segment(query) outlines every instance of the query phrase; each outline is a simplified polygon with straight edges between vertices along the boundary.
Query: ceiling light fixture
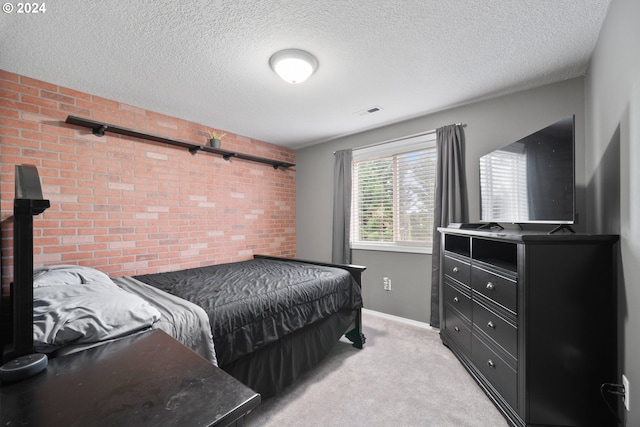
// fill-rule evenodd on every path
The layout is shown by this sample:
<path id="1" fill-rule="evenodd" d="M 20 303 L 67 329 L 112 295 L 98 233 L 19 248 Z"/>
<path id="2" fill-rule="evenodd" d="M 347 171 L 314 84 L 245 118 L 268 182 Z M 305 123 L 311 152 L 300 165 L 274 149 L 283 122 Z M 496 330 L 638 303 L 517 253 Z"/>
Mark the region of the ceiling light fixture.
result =
<path id="1" fill-rule="evenodd" d="M 289 83 L 294 84 L 302 83 L 306 80 L 315 72 L 318 67 L 318 61 L 311 53 L 298 49 L 284 49 L 273 54 L 269 61 L 271 68 L 284 80 Z"/>

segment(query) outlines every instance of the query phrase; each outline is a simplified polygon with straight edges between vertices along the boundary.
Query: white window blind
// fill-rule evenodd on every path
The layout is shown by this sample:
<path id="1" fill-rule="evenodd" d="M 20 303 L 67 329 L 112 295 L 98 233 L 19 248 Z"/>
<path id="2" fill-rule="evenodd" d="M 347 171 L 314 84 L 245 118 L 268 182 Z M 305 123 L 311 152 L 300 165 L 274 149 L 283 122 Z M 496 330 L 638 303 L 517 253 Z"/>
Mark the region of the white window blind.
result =
<path id="1" fill-rule="evenodd" d="M 483 156 L 480 160 L 480 183 L 482 191 L 482 218 L 528 218 L 527 167 L 526 155 L 524 153 L 524 144 L 513 144 L 508 151 L 504 149 L 494 152 L 489 156 Z"/>
<path id="2" fill-rule="evenodd" d="M 351 247 L 355 249 L 372 249 L 426 253 L 431 250 L 432 238 L 436 163 L 436 135 L 434 133 L 353 151 L 352 190 Z"/>

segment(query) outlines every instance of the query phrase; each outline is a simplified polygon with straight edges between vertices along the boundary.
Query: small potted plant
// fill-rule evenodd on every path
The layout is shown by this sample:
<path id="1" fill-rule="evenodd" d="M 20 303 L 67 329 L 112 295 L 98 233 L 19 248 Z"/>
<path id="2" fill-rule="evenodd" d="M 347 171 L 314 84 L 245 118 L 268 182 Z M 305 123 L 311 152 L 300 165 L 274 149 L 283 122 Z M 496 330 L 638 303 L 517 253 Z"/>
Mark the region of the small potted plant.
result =
<path id="1" fill-rule="evenodd" d="M 209 142 L 211 147 L 216 149 L 220 148 L 221 144 L 221 138 L 225 136 L 227 134 L 225 133 L 219 134 L 215 132 L 210 132 L 210 138 Z"/>

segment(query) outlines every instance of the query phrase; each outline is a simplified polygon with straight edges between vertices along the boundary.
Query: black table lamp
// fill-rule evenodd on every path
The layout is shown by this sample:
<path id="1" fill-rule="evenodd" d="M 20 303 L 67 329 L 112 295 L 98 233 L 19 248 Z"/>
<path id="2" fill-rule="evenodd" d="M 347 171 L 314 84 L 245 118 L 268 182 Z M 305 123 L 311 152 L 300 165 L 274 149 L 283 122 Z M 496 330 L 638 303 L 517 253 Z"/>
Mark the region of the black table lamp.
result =
<path id="1" fill-rule="evenodd" d="M 13 335 L 13 342 L 5 347 L 2 356 L 3 364 L 0 368 L 0 381 L 16 381 L 34 375 L 47 367 L 48 361 L 46 354 L 34 354 L 33 335 L 33 216 L 40 214 L 50 207 L 49 200 L 43 199 L 39 175 L 37 169 L 34 165 L 15 165 L 14 231 L 13 236 L 13 244 L 14 278 L 11 288 Z"/>

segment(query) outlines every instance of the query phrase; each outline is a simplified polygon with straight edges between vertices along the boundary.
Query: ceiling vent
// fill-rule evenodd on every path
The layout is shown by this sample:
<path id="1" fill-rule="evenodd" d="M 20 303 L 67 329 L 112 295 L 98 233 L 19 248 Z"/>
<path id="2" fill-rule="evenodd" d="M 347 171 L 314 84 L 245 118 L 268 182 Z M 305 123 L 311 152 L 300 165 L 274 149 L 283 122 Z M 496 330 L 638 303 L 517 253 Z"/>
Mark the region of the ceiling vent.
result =
<path id="1" fill-rule="evenodd" d="M 365 116 L 378 112 L 382 110 L 382 107 L 376 105 L 369 108 L 355 112 L 354 114 L 360 116 Z"/>

